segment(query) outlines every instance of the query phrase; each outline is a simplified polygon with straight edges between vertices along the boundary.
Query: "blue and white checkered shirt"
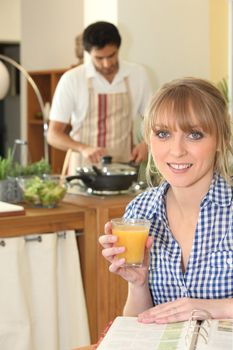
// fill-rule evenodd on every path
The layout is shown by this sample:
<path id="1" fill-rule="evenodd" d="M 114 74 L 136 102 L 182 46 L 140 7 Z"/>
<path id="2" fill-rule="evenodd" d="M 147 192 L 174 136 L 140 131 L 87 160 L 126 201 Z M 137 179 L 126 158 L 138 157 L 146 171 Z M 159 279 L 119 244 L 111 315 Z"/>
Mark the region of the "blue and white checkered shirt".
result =
<path id="1" fill-rule="evenodd" d="M 159 186 L 144 192 L 138 196 L 128 205 L 124 216 L 130 218 L 145 218 L 151 220 L 151 228 L 150 233 L 155 239 L 151 250 L 149 274 L 149 286 L 154 304 L 158 304 L 173 300 L 180 297 L 201 298 L 211 299 L 220 298 L 233 298 L 233 187 L 227 184 L 223 178 L 215 174 L 208 192 L 202 201 L 200 207 L 200 211 L 193 244 L 189 259 L 185 273 L 182 272 L 181 261 L 181 249 L 178 243 L 173 237 L 168 225 L 165 206 L 165 196 L 170 184 L 166 182 Z"/>

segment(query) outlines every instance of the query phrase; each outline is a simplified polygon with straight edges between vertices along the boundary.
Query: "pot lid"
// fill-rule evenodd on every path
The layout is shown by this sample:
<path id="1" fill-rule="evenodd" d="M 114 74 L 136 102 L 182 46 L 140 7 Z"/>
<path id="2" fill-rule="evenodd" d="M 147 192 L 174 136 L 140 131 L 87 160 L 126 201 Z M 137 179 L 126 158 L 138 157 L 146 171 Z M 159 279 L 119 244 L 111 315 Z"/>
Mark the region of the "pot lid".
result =
<path id="1" fill-rule="evenodd" d="M 137 174 L 138 170 L 138 166 L 133 164 L 134 163 L 112 163 L 112 157 L 110 156 L 103 156 L 101 160 L 100 164 L 97 166 L 94 165 L 89 167 L 77 168 L 77 172 L 82 172 L 90 174 L 94 174 L 98 176 L 105 175 L 111 176 L 112 175 L 125 175 L 125 176 L 129 175 L 133 175 Z"/>

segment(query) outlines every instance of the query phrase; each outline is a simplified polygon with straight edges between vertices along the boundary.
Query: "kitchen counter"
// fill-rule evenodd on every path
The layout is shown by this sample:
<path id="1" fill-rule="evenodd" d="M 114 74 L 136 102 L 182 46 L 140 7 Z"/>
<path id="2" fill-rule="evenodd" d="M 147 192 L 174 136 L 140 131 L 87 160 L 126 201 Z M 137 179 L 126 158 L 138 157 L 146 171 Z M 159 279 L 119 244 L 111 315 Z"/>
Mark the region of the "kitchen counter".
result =
<path id="1" fill-rule="evenodd" d="M 108 267 L 108 263 L 103 257 L 101 251 L 101 247 L 98 241 L 99 236 L 104 233 L 104 226 L 106 222 L 113 218 L 122 216 L 124 212 L 126 205 L 133 199 L 135 195 L 131 194 L 108 196 L 99 196 L 67 194 L 64 200 L 67 203 L 75 204 L 79 208 L 84 211 L 84 234 L 78 237 L 78 242 L 82 276 L 87 306 L 91 339 L 91 343 L 96 343 L 99 338 L 110 321 L 122 313 L 122 310 L 126 300 L 127 292 L 127 283 L 121 278 L 109 272 Z"/>
<path id="2" fill-rule="evenodd" d="M 4 217 L 0 218 L 0 238 L 9 237 L 15 237 L 35 233 L 44 233 L 60 231 L 65 230 L 79 230 L 83 229 L 84 225 L 84 213 L 82 209 L 73 204 L 63 202 L 56 208 L 51 209 L 41 208 L 30 208 L 25 205 L 25 215 L 17 215 L 8 217 Z"/>
<path id="3" fill-rule="evenodd" d="M 105 223 L 112 218 L 122 216 L 124 212 L 126 205 L 134 198 L 134 194 L 107 196 L 89 196 L 73 194 L 67 194 L 64 199 L 57 208 L 50 209 L 25 207 L 25 215 L 6 217 L 0 218 L 0 238 L 22 236 L 31 234 L 36 232 L 43 234 L 66 230 L 77 230 L 79 234 L 77 241 L 79 249 L 80 262 L 87 307 L 91 339 L 91 343 L 96 343 L 99 338 L 106 327 L 112 319 L 121 314 L 127 295 L 127 284 L 124 280 L 108 271 L 108 262 L 103 258 L 98 240 L 99 235 L 103 234 Z"/>
<path id="4" fill-rule="evenodd" d="M 21 344 L 24 349 L 29 350 L 33 347 L 44 349 L 56 350 L 59 343 L 65 349 L 69 349 L 72 345 L 89 344 L 89 330 L 83 290 L 81 271 L 75 237 L 72 233 L 76 230 L 84 232 L 84 209 L 71 203 L 61 202 L 57 208 L 50 209 L 42 208 L 30 208 L 25 205 L 25 214 L 4 217 L 0 217 L 0 272 L 1 284 L 0 307 L 1 311 L 0 322 L 3 326 L 3 342 L 1 348 L 10 349 L 12 344 Z M 19 325 L 12 332 L 12 328 L 15 324 Z M 46 318 L 43 310 L 48 310 Z M 69 234 L 57 234 L 65 231 Z M 33 235 L 26 239 L 26 235 Z"/>

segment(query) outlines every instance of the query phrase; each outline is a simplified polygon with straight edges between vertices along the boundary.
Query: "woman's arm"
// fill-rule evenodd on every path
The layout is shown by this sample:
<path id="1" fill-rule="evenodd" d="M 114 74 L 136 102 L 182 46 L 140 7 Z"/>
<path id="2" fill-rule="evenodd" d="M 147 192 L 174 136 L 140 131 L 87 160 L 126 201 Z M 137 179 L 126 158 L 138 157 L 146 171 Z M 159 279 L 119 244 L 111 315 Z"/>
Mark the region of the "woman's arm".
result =
<path id="1" fill-rule="evenodd" d="M 138 316 L 139 321 L 146 323 L 166 323 L 189 320 L 191 312 L 195 309 L 207 311 L 213 319 L 229 318 L 233 318 L 233 298 L 219 299 L 202 299 L 182 298 L 177 299 L 177 300 L 158 305 L 143 312 Z"/>
<path id="2" fill-rule="evenodd" d="M 150 292 L 148 286 L 147 282 L 140 286 L 136 286 L 132 283 L 128 283 L 128 294 L 125 306 L 124 305 L 123 315 L 126 316 L 138 316 L 138 314 L 149 308 L 150 308 L 154 305 L 153 304 Z"/>

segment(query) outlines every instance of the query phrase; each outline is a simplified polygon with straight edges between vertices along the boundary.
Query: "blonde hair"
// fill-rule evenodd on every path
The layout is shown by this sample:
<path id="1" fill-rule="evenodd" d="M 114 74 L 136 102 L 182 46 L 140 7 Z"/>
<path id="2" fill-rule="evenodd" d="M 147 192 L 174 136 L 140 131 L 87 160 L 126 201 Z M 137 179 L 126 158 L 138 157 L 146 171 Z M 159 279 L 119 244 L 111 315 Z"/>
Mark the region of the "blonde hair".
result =
<path id="1" fill-rule="evenodd" d="M 205 80 L 192 77 L 174 80 L 166 84 L 160 89 L 156 93 L 153 97 L 148 107 L 144 120 L 144 136 L 150 151 L 150 135 L 152 130 L 155 130 L 155 126 L 159 119 L 160 123 L 163 118 L 167 118 L 168 123 L 172 123 L 173 128 L 177 123 L 179 128 L 186 132 L 192 129 L 193 115 L 197 119 L 200 126 L 203 130 L 211 135 L 216 135 L 217 143 L 217 149 L 215 163 L 215 169 L 227 182 L 231 183 L 230 165 L 229 158 L 233 155 L 232 140 L 233 136 L 232 133 L 231 122 L 226 101 L 220 91 L 211 83 Z M 147 169 L 147 177 L 150 183 L 151 163 L 151 152 L 149 152 L 149 159 Z"/>

